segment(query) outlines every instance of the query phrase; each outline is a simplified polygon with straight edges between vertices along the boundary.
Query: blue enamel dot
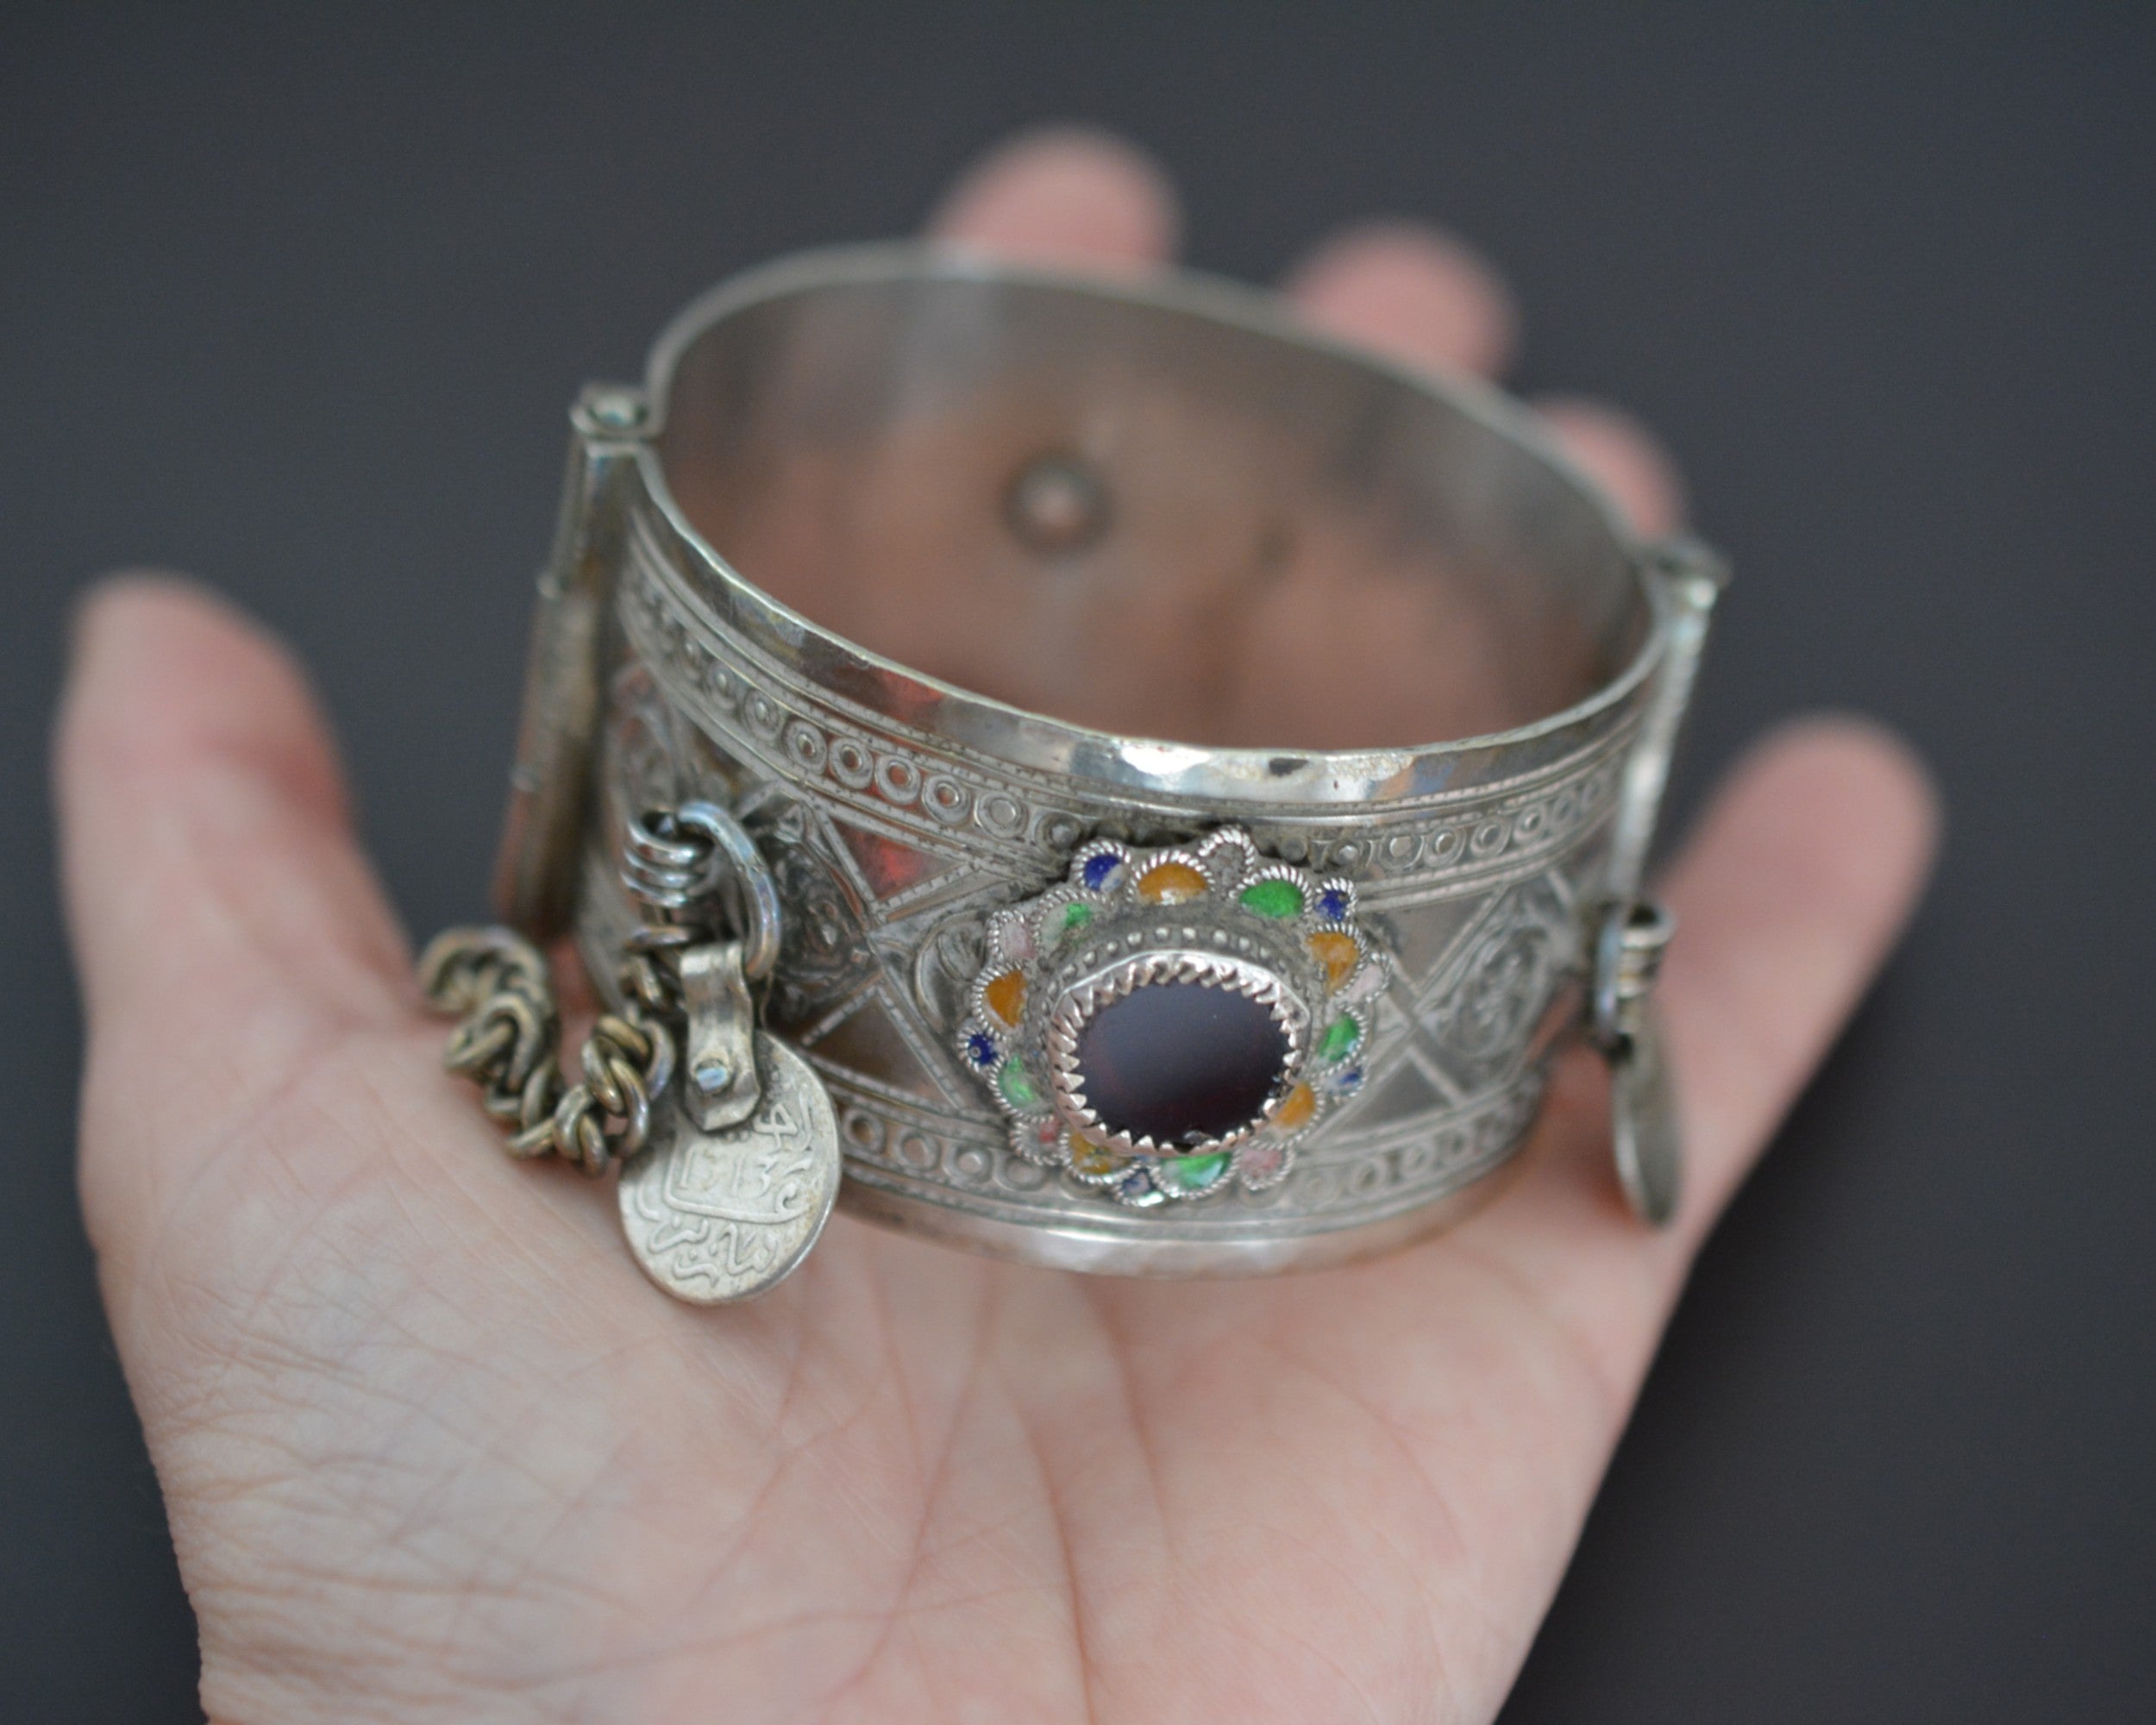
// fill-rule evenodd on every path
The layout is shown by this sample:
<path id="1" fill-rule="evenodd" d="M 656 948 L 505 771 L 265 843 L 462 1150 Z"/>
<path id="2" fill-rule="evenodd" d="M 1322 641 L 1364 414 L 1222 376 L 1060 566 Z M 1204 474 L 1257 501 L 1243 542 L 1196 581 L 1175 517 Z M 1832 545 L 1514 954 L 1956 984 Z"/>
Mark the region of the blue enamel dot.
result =
<path id="1" fill-rule="evenodd" d="M 998 1051 L 995 1043 L 990 1037 L 981 1032 L 974 1032 L 968 1037 L 967 1042 L 968 1057 L 975 1065 L 985 1068 L 993 1065 L 997 1058 Z"/>
<path id="2" fill-rule="evenodd" d="M 1118 1189 L 1126 1197 L 1143 1196 L 1152 1189 L 1152 1182 L 1149 1171 L 1141 1168 L 1125 1177 L 1119 1185 Z"/>
<path id="3" fill-rule="evenodd" d="M 1120 858 L 1112 853 L 1100 853 L 1089 857 L 1083 865 L 1082 880 L 1087 888 L 1098 890 L 1109 880 L 1120 865 Z"/>
<path id="4" fill-rule="evenodd" d="M 1320 917 L 1329 921 L 1342 921 L 1347 915 L 1350 908 L 1348 894 L 1338 889 L 1329 889 L 1322 894 L 1318 900 Z"/>

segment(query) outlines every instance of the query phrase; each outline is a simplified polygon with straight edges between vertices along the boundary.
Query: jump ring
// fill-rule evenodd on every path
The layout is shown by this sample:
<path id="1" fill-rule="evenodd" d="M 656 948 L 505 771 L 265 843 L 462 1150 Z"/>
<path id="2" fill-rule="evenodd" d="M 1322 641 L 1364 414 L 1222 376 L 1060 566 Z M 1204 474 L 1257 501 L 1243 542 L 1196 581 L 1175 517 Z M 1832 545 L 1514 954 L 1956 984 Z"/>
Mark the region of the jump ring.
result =
<path id="1" fill-rule="evenodd" d="M 780 953 L 782 923 L 779 894 L 769 868 L 753 839 L 733 816 L 712 803 L 699 800 L 683 804 L 674 816 L 678 826 L 703 834 L 713 845 L 714 861 L 722 857 L 729 870 L 727 881 L 738 901 L 729 907 L 736 913 L 744 978 L 753 983 L 767 979 L 775 968 Z"/>

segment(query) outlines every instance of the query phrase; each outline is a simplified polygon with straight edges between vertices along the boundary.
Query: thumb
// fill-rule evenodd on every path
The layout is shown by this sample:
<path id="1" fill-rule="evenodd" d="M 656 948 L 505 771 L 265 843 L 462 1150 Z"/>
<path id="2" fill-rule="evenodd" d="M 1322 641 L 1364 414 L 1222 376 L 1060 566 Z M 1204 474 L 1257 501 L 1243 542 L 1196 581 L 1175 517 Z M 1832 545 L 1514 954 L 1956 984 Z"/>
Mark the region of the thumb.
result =
<path id="1" fill-rule="evenodd" d="M 283 649 L 217 598 L 172 577 L 122 576 L 100 584 L 82 605 L 58 731 L 54 767 L 67 910 L 91 1014 L 98 1024 L 177 984 L 185 990 L 156 1001 L 160 1021 L 198 1015 L 175 1010 L 190 999 L 246 1008 L 304 1003 L 319 1010 L 377 1014 L 406 1004 L 404 938 L 354 842 L 335 753 L 300 673 Z"/>
<path id="2" fill-rule="evenodd" d="M 406 1019 L 417 1007 L 401 933 L 353 837 L 335 755 L 302 677 L 286 653 L 218 599 L 172 578 L 127 576 L 101 583 L 81 606 L 53 752 L 63 887 L 87 1013 L 93 1099 L 136 1124 L 131 1132 L 85 1133 L 85 1142 L 131 1141 L 154 1121 L 160 1135 L 221 1118 L 291 1071 L 307 1047 L 337 1032 Z"/>

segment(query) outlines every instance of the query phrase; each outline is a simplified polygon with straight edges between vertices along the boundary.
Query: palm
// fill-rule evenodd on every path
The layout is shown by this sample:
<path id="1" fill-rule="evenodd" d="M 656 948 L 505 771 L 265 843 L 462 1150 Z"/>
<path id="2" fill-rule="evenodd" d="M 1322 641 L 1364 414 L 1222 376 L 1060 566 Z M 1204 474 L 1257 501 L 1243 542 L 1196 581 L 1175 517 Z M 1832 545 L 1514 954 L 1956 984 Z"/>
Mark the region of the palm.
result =
<path id="1" fill-rule="evenodd" d="M 1628 1224 L 1611 1194 L 1589 1066 L 1570 1066 L 1518 1178 L 1459 1230 L 1377 1264 L 1285 1281 L 1198 1284 L 1122 1283 L 1000 1266 L 837 1221 L 807 1270 L 755 1307 L 713 1314 L 670 1305 L 633 1268 L 603 1191 L 508 1163 L 438 1064 L 440 1027 L 420 1015 L 402 944 L 345 832 L 326 745 L 274 651 L 197 597 L 138 589 L 105 599 L 91 623 L 62 738 L 71 883 L 93 1024 L 83 1173 L 116 1333 L 146 1422 L 201 1629 L 211 1713 L 243 1718 L 1489 1718 L 1526 1651 L 1695 1243 L 1888 942 L 1921 876 L 1927 813 L 1904 762 L 1869 732 L 1821 728 L 1773 746 L 1728 794 L 1670 884 L 1687 927 L 1666 988 L 1695 1151 L 1694 1196 L 1678 1231 L 1651 1239 Z M 1063 149 L 975 185 L 951 223 L 981 237 L 1050 241 Z M 1398 305 L 1343 265 L 1308 303 L 1405 347 Z"/>
<path id="2" fill-rule="evenodd" d="M 439 1027 L 420 1020 L 375 1029 L 326 1026 L 204 1168 L 160 1252 L 150 1320 L 187 1335 L 149 1401 L 181 1543 L 222 1551 L 195 1590 L 212 1669 L 273 1666 L 303 1637 L 310 1659 L 369 1673 L 418 1652 L 485 1691 L 590 1703 L 597 1717 L 624 1716 L 618 1693 L 740 1696 L 743 1718 L 823 1717 L 843 1697 L 872 1720 L 971 1690 L 1023 1717 L 1164 1717 L 1237 1701 L 1319 1717 L 1343 1681 L 1392 1718 L 1460 1672 L 1466 1712 L 1489 1703 L 1522 1647 L 1489 1648 L 1491 1607 L 1545 1597 L 1626 1398 L 1637 1352 L 1551 1306 L 1506 1213 L 1564 1196 L 1515 1191 L 1480 1221 L 1428 1247 L 1357 1270 L 1287 1282 L 1171 1285 L 1096 1281 L 990 1264 L 838 1222 L 807 1274 L 756 1307 L 714 1317 L 659 1300 L 624 1253 L 605 1204 L 571 1176 L 536 1177 L 496 1155 L 468 1102 L 435 1071 Z M 1601 1233 L 1635 1251 L 1589 1170 L 1531 1168 L 1529 1187 L 1576 1186 L 1582 1251 Z"/>

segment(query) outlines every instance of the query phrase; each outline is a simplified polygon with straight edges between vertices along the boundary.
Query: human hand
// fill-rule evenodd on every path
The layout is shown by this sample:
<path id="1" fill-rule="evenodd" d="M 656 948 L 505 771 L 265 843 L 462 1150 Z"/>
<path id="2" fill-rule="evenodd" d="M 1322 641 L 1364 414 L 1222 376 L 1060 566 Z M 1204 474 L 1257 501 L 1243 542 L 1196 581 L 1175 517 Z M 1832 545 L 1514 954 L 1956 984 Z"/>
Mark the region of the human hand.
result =
<path id="1" fill-rule="evenodd" d="M 1664 883 L 1682 925 L 1661 984 L 1690 1148 L 1684 1211 L 1666 1233 L 1641 1230 L 1617 1199 L 1593 1057 L 1563 1062 L 1534 1140 L 1499 1196 L 1451 1233 L 1367 1266 L 1288 1279 L 1201 1284 L 1112 1281 L 996 1264 L 836 1219 L 808 1265 L 753 1308 L 696 1311 L 656 1295 L 622 1246 L 611 1205 L 573 1177 L 509 1163 L 467 1093 L 445 1077 L 401 932 L 353 837 L 330 745 L 291 662 L 217 602 L 175 583 L 114 582 L 85 608 L 57 750 L 67 891 L 90 1022 L 81 1182 L 113 1328 L 165 1492 L 183 1578 L 200 1622 L 204 1706 L 218 1721 L 1118 1720 L 1489 1720 L 1497 1710 L 1548 1603 L 1694 1251 L 1893 942 L 1927 870 L 1936 819 L 1927 784 L 1900 744 L 1856 722 L 1816 721 L 1783 731 L 1734 772 Z M 1166 254 L 1174 220 L 1152 172 L 1118 147 L 1064 135 L 1002 151 L 962 183 L 938 219 L 943 232 L 1006 250 L 1138 270 Z M 1487 371 L 1502 360 L 1510 324 L 1501 288 L 1463 252 L 1395 229 L 1351 235 L 1318 255 L 1291 285 L 1306 317 L 1413 361 Z M 1651 446 L 1611 414 L 1572 407 L 1556 427 L 1645 529 L 1672 525 L 1676 487 Z"/>

